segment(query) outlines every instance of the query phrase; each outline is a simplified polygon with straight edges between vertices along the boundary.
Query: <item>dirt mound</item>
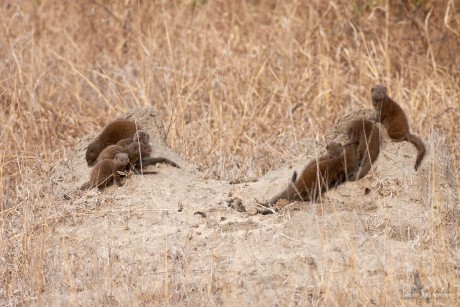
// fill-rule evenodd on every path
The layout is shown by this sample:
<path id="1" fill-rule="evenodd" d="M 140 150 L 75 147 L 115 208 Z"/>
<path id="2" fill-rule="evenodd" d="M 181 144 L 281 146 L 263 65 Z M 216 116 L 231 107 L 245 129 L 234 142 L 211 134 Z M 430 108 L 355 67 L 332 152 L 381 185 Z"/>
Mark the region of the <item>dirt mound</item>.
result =
<path id="1" fill-rule="evenodd" d="M 172 151 L 166 144 L 162 123 L 150 108 L 140 108 L 123 117 L 136 120 L 151 136 L 154 150 L 152 156 L 162 155 L 181 165 L 181 169 L 163 165 L 147 168 L 159 174 L 129 177 L 123 187 L 112 186 L 102 193 L 95 190 L 84 192 L 77 190 L 90 176 L 84 157 L 85 148 L 95 135 L 82 139 L 70 159 L 56 166 L 53 175 L 55 197 L 62 200 L 62 218 L 46 245 L 47 253 L 51 258 L 49 271 L 62 273 L 49 275 L 49 286 L 42 295 L 49 302 L 69 303 L 77 300 L 79 304 L 130 303 L 177 303 L 186 299 L 190 303 L 283 305 L 297 303 L 356 301 L 366 292 L 364 304 L 381 302 L 386 292 L 403 299 L 405 294 L 414 296 L 414 276 L 419 276 L 426 289 L 433 268 L 442 264 L 426 251 L 427 245 L 459 243 L 454 235 L 458 214 L 455 183 L 450 175 L 440 138 L 435 136 L 425 141 L 429 151 L 418 172 L 413 170 L 416 148 L 408 142 L 393 143 L 382 130 L 382 146 L 380 155 L 369 174 L 357 182 L 348 182 L 324 194 L 320 203 L 296 202 L 277 214 L 264 216 L 256 214 L 257 202 L 269 199 L 284 188 L 294 169 L 300 171 L 309 160 L 324 153 L 326 142 L 347 140 L 344 134 L 347 123 L 360 116 L 368 117 L 372 110 L 360 110 L 341 117 L 322 143 L 304 139 L 306 156 L 293 158 L 294 163 L 268 173 L 257 181 L 235 184 L 214 180 L 205 180 L 197 170 Z M 460 263 L 451 255 L 445 255 L 447 263 Z M 67 268 L 62 269 L 62 259 L 70 260 Z M 398 281 L 388 285 L 387 280 Z M 440 238 L 440 228 L 444 237 Z"/>

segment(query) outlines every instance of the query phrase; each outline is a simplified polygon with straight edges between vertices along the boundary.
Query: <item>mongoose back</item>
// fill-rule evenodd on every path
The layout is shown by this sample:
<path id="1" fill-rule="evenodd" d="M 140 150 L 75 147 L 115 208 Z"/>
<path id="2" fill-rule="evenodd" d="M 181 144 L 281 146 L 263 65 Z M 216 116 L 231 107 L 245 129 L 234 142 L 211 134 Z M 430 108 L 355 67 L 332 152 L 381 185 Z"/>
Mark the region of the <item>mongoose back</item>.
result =
<path id="1" fill-rule="evenodd" d="M 388 96 L 386 87 L 382 85 L 376 85 L 371 90 L 371 95 L 373 107 L 376 111 L 376 120 L 384 125 L 387 131 L 389 136 L 393 141 L 398 142 L 405 140 L 411 142 L 416 148 L 418 152 L 414 168 L 417 170 L 426 153 L 425 145 L 419 137 L 413 134 L 411 134 L 407 118 L 404 112 L 400 106 Z"/>
<path id="2" fill-rule="evenodd" d="M 298 179 L 295 171 L 292 180 L 293 184 L 288 189 L 288 199 L 296 196 L 296 193 L 301 200 L 309 200 L 315 202 L 321 194 L 327 189 L 333 186 L 335 183 L 344 181 L 348 175 L 352 173 L 357 163 L 358 154 L 356 144 L 350 144 L 343 147 L 343 153 L 338 157 L 327 159 L 321 161 L 303 170 Z"/>
<path id="3" fill-rule="evenodd" d="M 109 145 L 101 151 L 97 159 L 96 158 L 96 162 L 107 159 L 113 159 L 117 153 L 123 152 L 128 153 L 127 148 L 119 145 Z"/>
<path id="4" fill-rule="evenodd" d="M 345 146 L 334 142 L 328 147 L 329 157 L 321 160 L 310 162 L 298 177 L 295 171 L 290 183 L 286 189 L 274 197 L 268 203 L 268 207 L 274 204 L 281 199 L 287 199 L 289 203 L 297 199 L 306 201 L 309 200 L 315 202 L 323 192 L 334 185 L 343 181 L 347 178 L 348 174 L 351 174 L 356 167 L 358 156 L 356 144 L 349 144 Z"/>
<path id="5" fill-rule="evenodd" d="M 363 118 L 352 121 L 347 128 L 347 134 L 350 140 L 350 143 L 358 143 L 358 153 L 359 167 L 356 173 L 351 174 L 348 179 L 348 180 L 352 181 L 360 179 L 368 173 L 379 154 L 380 150 L 380 143 L 379 128 L 375 124 Z"/>
<path id="6" fill-rule="evenodd" d="M 149 139 L 150 137 L 148 133 L 142 130 L 138 130 L 134 135 L 132 138 L 126 138 L 121 140 L 117 142 L 117 145 L 125 147 L 129 146 L 130 144 L 134 142 L 139 142 L 148 145 L 149 143 Z"/>
<path id="7" fill-rule="evenodd" d="M 101 190 L 105 188 L 109 185 L 114 181 L 118 186 L 122 186 L 120 175 L 117 171 L 122 171 L 126 168 L 129 163 L 129 159 L 127 153 L 117 153 L 113 159 L 105 159 L 97 162 L 90 175 L 89 188 L 94 188 L 96 187 Z M 86 189 L 88 186 L 88 184 L 84 184 L 81 189 Z"/>
<path id="8" fill-rule="evenodd" d="M 105 148 L 110 145 L 115 144 L 120 140 L 127 138 L 132 138 L 136 132 L 136 131 L 141 128 L 137 126 L 135 122 L 128 120 L 123 120 L 119 119 L 112 122 L 105 126 L 100 135 L 98 136 L 88 145 L 86 153 L 86 159 L 88 166 L 92 166 L 97 159 L 101 151 Z"/>

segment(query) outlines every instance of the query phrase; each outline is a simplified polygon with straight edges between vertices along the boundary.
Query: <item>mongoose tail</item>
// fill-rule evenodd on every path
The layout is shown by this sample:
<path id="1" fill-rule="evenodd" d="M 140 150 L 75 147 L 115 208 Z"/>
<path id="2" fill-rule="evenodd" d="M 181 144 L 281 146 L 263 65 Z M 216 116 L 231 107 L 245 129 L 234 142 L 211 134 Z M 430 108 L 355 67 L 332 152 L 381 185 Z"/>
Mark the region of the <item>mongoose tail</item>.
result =
<path id="1" fill-rule="evenodd" d="M 416 159 L 415 165 L 415 169 L 416 171 L 419 167 L 426 153 L 426 149 L 424 144 L 422 140 L 417 136 L 413 134 L 408 134 L 407 136 L 407 140 L 415 146 L 418 152 Z"/>

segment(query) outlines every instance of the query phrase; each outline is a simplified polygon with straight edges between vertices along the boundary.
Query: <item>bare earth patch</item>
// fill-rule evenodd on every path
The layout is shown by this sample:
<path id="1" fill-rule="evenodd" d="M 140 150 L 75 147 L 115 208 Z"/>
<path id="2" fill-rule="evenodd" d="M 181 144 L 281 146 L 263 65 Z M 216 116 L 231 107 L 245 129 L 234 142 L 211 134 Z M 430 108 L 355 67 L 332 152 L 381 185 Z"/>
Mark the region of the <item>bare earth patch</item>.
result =
<path id="1" fill-rule="evenodd" d="M 90 177 L 84 158 L 85 148 L 95 135 L 82 139 L 67 161 L 58 163 L 51 172 L 52 197 L 63 204 L 55 209 L 54 231 L 46 232 L 42 240 L 33 243 L 42 246 L 47 263 L 44 272 L 48 285 L 41 294 L 42 302 L 56 304 L 78 303 L 83 305 L 145 303 L 171 303 L 210 304 L 279 305 L 358 302 L 364 305 L 392 302 L 440 300 L 450 305 L 459 289 L 460 264 L 458 242 L 459 213 L 456 184 L 447 164 L 443 140 L 432 134 L 432 139 L 424 140 L 429 152 L 417 173 L 413 168 L 417 149 L 409 142 L 393 143 L 383 132 L 381 153 L 370 173 L 358 182 L 348 182 L 324 194 L 320 203 L 297 202 L 272 215 L 257 215 L 257 202 L 269 199 L 284 188 L 294 170 L 300 171 L 309 160 L 324 153 L 326 144 L 303 139 L 305 156 L 293 157 L 292 164 L 268 173 L 254 182 L 232 184 L 228 182 L 204 179 L 201 173 L 171 150 L 164 142 L 164 127 L 151 108 L 140 108 L 122 117 L 135 119 L 151 136 L 154 156 L 162 155 L 178 163 L 181 169 L 163 165 L 147 168 L 159 174 L 128 177 L 123 187 L 111 186 L 101 193 L 95 190 L 82 192 L 77 189 Z M 359 110 L 341 117 L 325 138 L 327 142 L 334 140 L 345 141 L 344 128 L 349 121 L 361 115 L 370 116 L 371 110 Z M 434 254 L 433 250 L 442 251 L 448 245 L 450 252 Z"/>

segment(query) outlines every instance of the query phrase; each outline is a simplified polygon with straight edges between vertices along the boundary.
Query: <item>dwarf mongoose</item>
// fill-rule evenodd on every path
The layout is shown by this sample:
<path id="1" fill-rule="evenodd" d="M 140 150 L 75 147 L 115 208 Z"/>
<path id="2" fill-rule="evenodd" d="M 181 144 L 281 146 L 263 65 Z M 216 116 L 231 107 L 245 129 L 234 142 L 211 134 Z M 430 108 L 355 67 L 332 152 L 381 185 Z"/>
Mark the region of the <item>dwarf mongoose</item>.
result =
<path id="1" fill-rule="evenodd" d="M 376 120 L 384 125 L 387 131 L 389 136 L 393 141 L 398 142 L 406 140 L 412 143 L 416 148 L 418 152 L 415 164 L 415 170 L 417 170 L 426 152 L 425 146 L 422 141 L 418 136 L 411 134 L 407 118 L 404 112 L 400 106 L 388 96 L 386 87 L 382 85 L 376 85 L 371 90 L 371 95 L 373 107 L 376 111 Z"/>
<path id="2" fill-rule="evenodd" d="M 134 166 L 141 158 L 146 157 L 151 153 L 151 149 L 150 145 L 148 145 L 138 142 L 132 142 L 129 146 L 125 147 L 118 145 L 111 145 L 105 148 L 99 155 L 97 161 L 108 159 L 113 159 L 117 153 L 123 152 L 127 154 L 129 158 L 129 162 L 131 166 Z"/>
<path id="3" fill-rule="evenodd" d="M 149 157 L 151 151 L 151 147 L 150 145 L 138 142 L 132 142 L 128 147 L 124 147 L 117 145 L 111 145 L 104 149 L 99 155 L 98 160 L 109 159 L 113 159 L 118 152 L 124 152 L 128 154 L 130 167 L 133 170 L 142 168 L 160 163 L 165 163 L 177 168 L 180 168 L 178 164 L 166 158 L 160 157 Z"/>
<path id="4" fill-rule="evenodd" d="M 116 144 L 120 146 L 126 147 L 130 145 L 130 144 L 134 142 L 139 142 L 148 145 L 149 143 L 149 139 L 150 137 L 148 133 L 142 130 L 138 130 L 134 135 L 133 137 L 123 139 L 117 142 Z"/>
<path id="5" fill-rule="evenodd" d="M 343 146 L 339 143 L 333 141 L 326 145 L 326 154 L 323 155 L 313 159 L 306 165 L 304 169 L 306 169 L 313 165 L 315 165 L 319 162 L 325 160 L 334 158 L 338 157 L 342 154 L 343 150 Z M 342 182 L 337 182 L 337 184 L 341 183 Z M 297 176 L 297 174 L 294 175 Z"/>
<path id="6" fill-rule="evenodd" d="M 359 167 L 356 173 L 351 174 L 347 180 L 354 181 L 360 179 L 368 173 L 379 154 L 380 150 L 380 143 L 379 128 L 375 124 L 363 118 L 352 121 L 347 128 L 347 134 L 350 140 L 350 143 L 358 143 L 358 153 Z"/>
<path id="7" fill-rule="evenodd" d="M 349 144 L 342 147 L 342 154 L 337 157 L 320 161 L 315 165 L 311 166 L 303 171 L 298 179 L 295 181 L 296 174 L 293 175 L 294 188 L 291 184 L 291 189 L 288 189 L 288 199 L 297 194 L 302 200 L 310 200 L 315 202 L 322 192 L 331 187 L 338 182 L 342 182 L 352 173 L 356 166 L 358 156 L 356 144 Z"/>
<path id="8" fill-rule="evenodd" d="M 97 162 L 90 175 L 90 179 L 89 183 L 85 183 L 81 188 L 82 189 L 92 188 L 96 187 L 101 190 L 110 185 L 114 181 L 118 186 L 122 186 L 122 185 L 118 171 L 122 171 L 126 168 L 129 163 L 129 159 L 127 153 L 117 153 L 113 159 L 105 159 Z"/>
<path id="9" fill-rule="evenodd" d="M 308 164 L 299 177 L 297 176 L 297 172 L 294 173 L 287 188 L 279 194 L 274 197 L 268 202 L 268 207 L 274 204 L 281 199 L 286 199 L 291 202 L 297 199 L 306 201 L 309 200 L 315 202 L 321 193 L 336 184 L 344 181 L 353 171 L 356 167 L 358 155 L 357 150 L 357 144 L 350 143 L 344 146 L 335 142 L 330 144 L 330 148 L 328 148 L 329 154 L 339 153 L 339 156 L 332 157 L 327 159 L 319 160 Z"/>
<path id="10" fill-rule="evenodd" d="M 86 153 L 86 159 L 88 166 L 93 165 L 100 153 L 103 149 L 110 145 L 115 144 L 120 140 L 127 138 L 132 138 L 136 132 L 136 131 L 141 128 L 137 126 L 135 122 L 128 120 L 123 120 L 119 119 L 121 120 L 116 120 L 108 124 L 102 131 L 100 135 L 95 138 L 93 142 L 88 145 Z"/>

